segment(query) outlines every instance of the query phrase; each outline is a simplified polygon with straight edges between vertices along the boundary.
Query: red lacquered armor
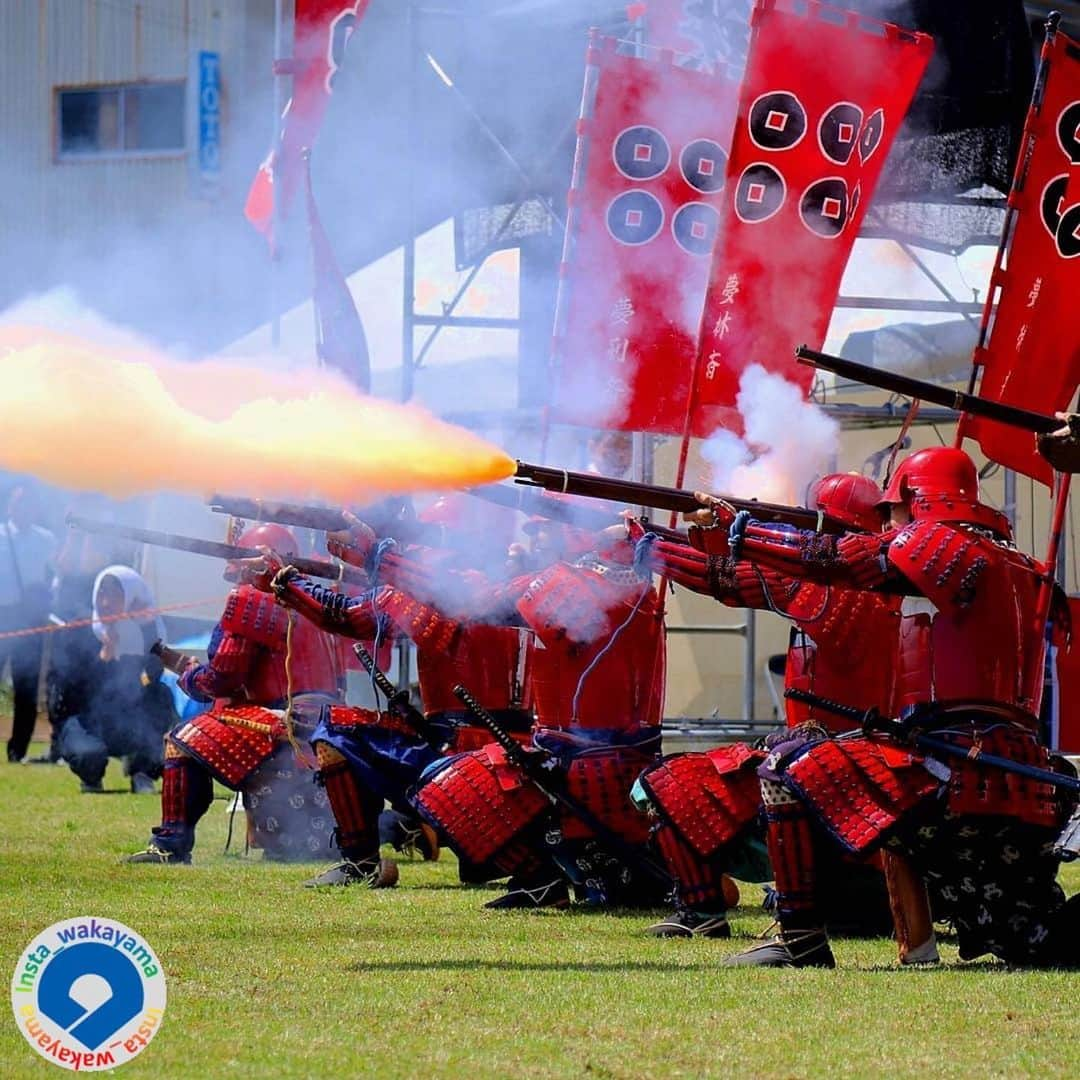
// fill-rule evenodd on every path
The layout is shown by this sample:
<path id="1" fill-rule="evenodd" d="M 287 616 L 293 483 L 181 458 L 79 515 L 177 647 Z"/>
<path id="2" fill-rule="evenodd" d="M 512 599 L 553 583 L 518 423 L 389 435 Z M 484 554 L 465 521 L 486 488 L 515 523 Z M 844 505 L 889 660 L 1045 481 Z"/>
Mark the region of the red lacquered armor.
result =
<path id="1" fill-rule="evenodd" d="M 517 605 L 520 615 L 537 636 L 533 681 L 539 727 L 560 729 L 585 728 L 625 731 L 660 725 L 664 687 L 663 623 L 655 588 L 628 569 L 588 564 L 569 565 L 560 562 L 532 580 Z"/>

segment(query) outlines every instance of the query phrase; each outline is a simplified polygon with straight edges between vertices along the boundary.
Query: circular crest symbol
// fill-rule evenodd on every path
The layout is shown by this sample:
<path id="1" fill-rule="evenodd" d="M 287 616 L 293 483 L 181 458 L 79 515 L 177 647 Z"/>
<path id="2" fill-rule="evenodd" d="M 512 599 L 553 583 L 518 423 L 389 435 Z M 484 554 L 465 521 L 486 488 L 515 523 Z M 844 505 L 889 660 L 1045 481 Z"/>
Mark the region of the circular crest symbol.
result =
<path id="1" fill-rule="evenodd" d="M 111 919 L 80 917 L 57 922 L 39 934 L 20 954 L 11 982 L 11 998 L 16 1025 L 35 1051 L 55 1065 L 75 1071 L 94 1071 L 115 1068 L 140 1054 L 160 1028 L 166 1004 L 165 976 L 160 962 L 148 943 L 138 933 Z"/>
<path id="2" fill-rule="evenodd" d="M 652 180 L 663 174 L 671 161 L 671 151 L 665 136 L 656 128 L 646 125 L 637 125 L 624 129 L 617 137 L 613 145 L 613 161 L 620 172 L 629 179 L 642 182 Z"/>
<path id="3" fill-rule="evenodd" d="M 609 205 L 606 215 L 608 230 L 617 241 L 624 244 L 634 246 L 649 242 L 659 234 L 664 222 L 664 210 L 658 199 L 650 193 L 636 189 L 620 194 Z"/>

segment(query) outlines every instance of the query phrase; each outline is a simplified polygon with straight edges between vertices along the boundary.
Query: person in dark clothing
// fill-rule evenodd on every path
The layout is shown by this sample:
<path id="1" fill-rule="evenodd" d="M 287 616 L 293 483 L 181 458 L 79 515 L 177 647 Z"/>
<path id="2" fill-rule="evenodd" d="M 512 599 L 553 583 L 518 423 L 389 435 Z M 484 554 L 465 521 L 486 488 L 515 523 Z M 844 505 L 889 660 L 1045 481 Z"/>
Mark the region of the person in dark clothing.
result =
<path id="1" fill-rule="evenodd" d="M 159 617 L 141 614 L 153 607 L 153 599 L 143 579 L 130 566 L 109 566 L 98 575 L 94 588 L 93 631 L 102 648 L 79 680 L 78 692 L 70 702 L 78 711 L 67 716 L 60 732 L 60 751 L 74 773 L 80 777 L 84 793 L 102 792 L 102 782 L 109 756 L 122 757 L 134 793 L 154 793 L 153 780 L 162 774 L 164 734 L 177 720 L 170 691 L 161 681 L 163 669 L 160 659 L 147 653 L 164 632 Z"/>
<path id="2" fill-rule="evenodd" d="M 52 635 L 46 678 L 46 702 L 51 731 L 50 745 L 46 754 L 28 760 L 33 764 L 63 763 L 60 748 L 60 733 L 67 719 L 85 709 L 101 643 L 89 625 L 74 625 Z M 126 542 L 69 529 L 56 561 L 56 576 L 53 582 L 52 611 L 59 623 L 77 623 L 91 617 L 95 582 L 100 572 L 109 565 L 131 564 L 135 549 Z M 86 495 L 70 508 L 73 512 L 109 519 L 110 511 L 105 501 L 95 496 Z"/>
<path id="3" fill-rule="evenodd" d="M 52 534 L 34 523 L 38 512 L 38 501 L 32 489 L 19 485 L 9 495 L 7 519 L 0 525 L 0 635 L 33 629 L 46 624 L 49 610 L 48 582 L 55 553 L 55 540 Z M 39 632 L 20 636 L 0 637 L 0 672 L 10 662 L 14 699 L 12 732 L 5 751 L 10 762 L 21 762 L 26 755 L 37 718 L 37 703 L 43 639 Z"/>

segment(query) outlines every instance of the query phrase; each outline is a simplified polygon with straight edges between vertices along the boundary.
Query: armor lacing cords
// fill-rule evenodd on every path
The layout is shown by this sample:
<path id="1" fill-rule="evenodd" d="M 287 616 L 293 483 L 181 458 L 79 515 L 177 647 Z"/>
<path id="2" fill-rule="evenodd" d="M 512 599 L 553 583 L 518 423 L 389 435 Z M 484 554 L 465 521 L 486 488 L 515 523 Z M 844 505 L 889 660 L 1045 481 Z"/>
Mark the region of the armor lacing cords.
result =
<path id="1" fill-rule="evenodd" d="M 292 666 L 293 632 L 297 613 L 290 609 L 287 613 L 285 668 L 286 682 L 286 696 L 284 722 L 286 736 L 298 764 L 304 768 L 311 768 L 296 739 L 293 718 L 293 679 Z"/>
<path id="2" fill-rule="evenodd" d="M 758 939 L 763 941 L 769 939 L 774 930 L 783 931 L 779 920 L 774 919 L 772 923 L 762 932 L 758 935 Z"/>
<path id="3" fill-rule="evenodd" d="M 571 722 L 575 724 L 578 720 L 578 709 L 581 695 L 586 681 L 595 669 L 599 662 L 609 651 L 613 646 L 618 638 L 638 613 L 644 601 L 651 591 L 651 581 L 646 581 L 637 600 L 624 620 L 611 635 L 608 641 L 592 659 L 581 674 L 572 700 L 571 711 Z"/>

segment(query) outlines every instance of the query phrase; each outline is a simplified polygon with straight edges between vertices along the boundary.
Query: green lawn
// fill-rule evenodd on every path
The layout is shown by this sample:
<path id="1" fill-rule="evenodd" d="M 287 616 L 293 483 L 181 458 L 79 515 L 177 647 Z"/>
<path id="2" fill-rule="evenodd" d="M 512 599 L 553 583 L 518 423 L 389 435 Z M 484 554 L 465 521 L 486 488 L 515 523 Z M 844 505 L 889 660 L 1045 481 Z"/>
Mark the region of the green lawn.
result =
<path id="1" fill-rule="evenodd" d="M 433 865 L 403 862 L 400 888 L 382 893 L 352 889 L 314 894 L 296 887 L 306 870 L 221 854 L 227 818 L 219 799 L 200 829 L 195 867 L 119 866 L 118 857 L 142 844 L 159 808 L 156 799 L 122 793 L 83 797 L 67 768 L 0 765 L 0 925 L 5 979 L 23 946 L 50 922 L 76 915 L 112 916 L 146 935 L 165 965 L 170 999 L 162 1032 L 124 1074 L 171 1077 L 468 1076 L 696 1077 L 700 1076 L 859 1077 L 1080 1076 L 1078 1009 L 1080 974 L 1010 972 L 996 964 L 960 964 L 947 943 L 948 964 L 932 971 L 898 970 L 891 942 L 837 942 L 840 972 L 720 970 L 716 961 L 765 929 L 768 920 L 754 909 L 760 890 L 746 885 L 734 942 L 661 942 L 642 937 L 650 916 L 555 913 L 497 914 L 479 910 L 491 891 L 458 888 L 452 857 Z M 3 1077 L 59 1075 L 23 1042 L 6 1007 L 0 1026 L 0 1059 Z M 1070 867 L 1066 888 L 1080 889 L 1080 872 Z M 115 766 L 105 787 L 124 786 Z"/>

